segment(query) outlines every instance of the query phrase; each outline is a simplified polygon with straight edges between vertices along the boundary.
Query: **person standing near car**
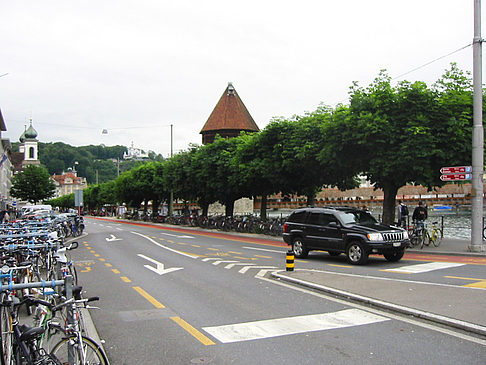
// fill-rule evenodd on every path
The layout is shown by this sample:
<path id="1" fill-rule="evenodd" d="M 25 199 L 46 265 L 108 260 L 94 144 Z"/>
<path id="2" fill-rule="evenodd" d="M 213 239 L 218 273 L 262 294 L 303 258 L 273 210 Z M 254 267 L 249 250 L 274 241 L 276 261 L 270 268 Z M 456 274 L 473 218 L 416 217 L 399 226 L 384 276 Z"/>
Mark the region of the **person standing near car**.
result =
<path id="1" fill-rule="evenodd" d="M 407 205 L 406 205 L 401 201 L 403 200 L 398 200 L 398 216 L 397 214 L 398 220 L 398 226 L 401 227 L 406 228 L 407 226 L 407 221 L 409 213 Z"/>
<path id="2" fill-rule="evenodd" d="M 427 210 L 423 205 L 422 201 L 419 201 L 418 205 L 415 209 L 413 213 L 412 220 L 416 222 L 418 221 L 423 222 L 427 219 L 428 215 Z"/>

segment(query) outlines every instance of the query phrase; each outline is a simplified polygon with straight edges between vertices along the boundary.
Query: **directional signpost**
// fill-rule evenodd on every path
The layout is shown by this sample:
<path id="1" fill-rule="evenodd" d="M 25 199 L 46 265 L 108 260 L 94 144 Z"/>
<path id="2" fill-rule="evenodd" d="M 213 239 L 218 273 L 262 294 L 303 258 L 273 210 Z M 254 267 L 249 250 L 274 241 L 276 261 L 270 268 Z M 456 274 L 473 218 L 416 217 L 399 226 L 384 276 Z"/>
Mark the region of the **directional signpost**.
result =
<path id="1" fill-rule="evenodd" d="M 470 166 L 455 166 L 453 167 L 442 167 L 440 170 L 441 174 L 442 174 L 440 178 L 442 181 L 452 181 L 467 180 L 471 180 L 472 178 L 472 167 Z"/>

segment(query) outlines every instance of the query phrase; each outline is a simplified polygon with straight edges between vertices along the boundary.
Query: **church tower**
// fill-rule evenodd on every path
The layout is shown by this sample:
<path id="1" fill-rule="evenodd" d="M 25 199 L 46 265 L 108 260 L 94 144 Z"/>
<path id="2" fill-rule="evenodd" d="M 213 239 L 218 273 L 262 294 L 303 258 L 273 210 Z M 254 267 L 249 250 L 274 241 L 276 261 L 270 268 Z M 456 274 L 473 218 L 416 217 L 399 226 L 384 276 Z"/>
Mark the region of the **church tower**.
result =
<path id="1" fill-rule="evenodd" d="M 19 148 L 19 152 L 23 153 L 22 167 L 29 165 L 40 165 L 40 162 L 38 158 L 38 140 L 36 139 L 37 135 L 37 131 L 33 128 L 32 123 L 32 119 L 30 119 L 30 125 L 19 138 L 20 142 L 22 143 Z"/>

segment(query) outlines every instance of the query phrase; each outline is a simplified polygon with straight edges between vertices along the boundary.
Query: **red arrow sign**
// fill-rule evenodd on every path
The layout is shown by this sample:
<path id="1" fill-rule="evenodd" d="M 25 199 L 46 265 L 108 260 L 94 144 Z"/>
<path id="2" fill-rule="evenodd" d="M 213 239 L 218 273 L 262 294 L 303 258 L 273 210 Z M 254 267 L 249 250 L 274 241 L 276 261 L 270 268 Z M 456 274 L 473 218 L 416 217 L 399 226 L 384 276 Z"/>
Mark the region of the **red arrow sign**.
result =
<path id="1" fill-rule="evenodd" d="M 440 179 L 443 181 L 447 181 L 464 180 L 471 180 L 472 178 L 472 174 L 447 174 L 445 175 L 441 175 Z"/>
<path id="2" fill-rule="evenodd" d="M 453 167 L 442 167 L 440 170 L 441 174 L 458 174 L 458 173 L 462 174 L 467 173 L 471 173 L 472 171 L 472 167 L 470 166 L 457 166 Z"/>

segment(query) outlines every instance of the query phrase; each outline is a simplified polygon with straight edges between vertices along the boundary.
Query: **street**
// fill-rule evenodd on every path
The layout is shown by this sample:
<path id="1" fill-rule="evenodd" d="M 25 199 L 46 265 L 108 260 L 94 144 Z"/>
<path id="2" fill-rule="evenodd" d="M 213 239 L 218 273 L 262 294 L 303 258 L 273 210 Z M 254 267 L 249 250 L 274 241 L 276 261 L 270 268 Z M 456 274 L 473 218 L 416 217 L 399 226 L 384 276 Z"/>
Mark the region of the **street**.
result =
<path id="1" fill-rule="evenodd" d="M 112 364 L 290 364 L 351 363 L 374 364 L 484 364 L 486 357 L 486 340 L 482 338 L 429 323 L 420 323 L 414 319 L 350 302 L 274 279 L 268 273 L 285 269 L 285 253 L 288 247 L 280 241 L 262 240 L 207 231 L 172 229 L 146 224 L 86 218 L 87 235 L 79 239 L 80 247 L 72 253 L 81 283 L 88 296 L 100 296 L 99 310 L 91 310 L 91 315 Z M 471 286 L 463 290 L 485 290 L 484 263 L 456 260 L 430 260 L 430 256 L 409 254 L 399 263 L 389 263 L 381 257 L 371 258 L 367 266 L 350 266 L 344 256 L 331 257 L 325 253 L 315 252 L 308 259 L 295 261 L 296 268 L 318 270 L 356 276 L 377 277 L 389 280 L 411 280 L 447 286 Z"/>

